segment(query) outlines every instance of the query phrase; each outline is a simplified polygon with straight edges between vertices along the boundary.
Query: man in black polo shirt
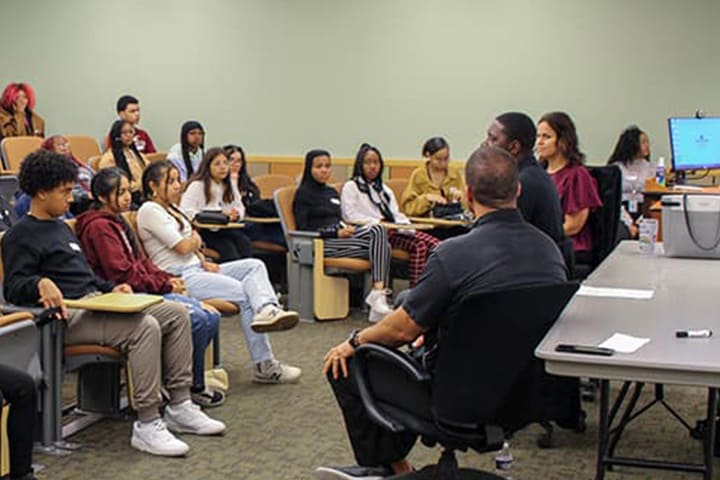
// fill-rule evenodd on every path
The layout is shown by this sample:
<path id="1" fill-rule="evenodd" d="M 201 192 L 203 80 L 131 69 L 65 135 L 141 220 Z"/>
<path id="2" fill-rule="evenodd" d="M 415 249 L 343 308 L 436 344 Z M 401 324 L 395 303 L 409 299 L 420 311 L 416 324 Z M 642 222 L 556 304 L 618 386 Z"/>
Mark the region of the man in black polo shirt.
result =
<path id="1" fill-rule="evenodd" d="M 530 117 L 523 113 L 517 112 L 509 112 L 498 115 L 489 127 L 482 146 L 492 146 L 504 149 L 516 158 L 518 162 L 521 191 L 518 201 L 518 208 L 527 221 L 541 230 L 558 243 L 564 239 L 563 226 L 563 216 L 559 198 L 556 188 L 552 180 L 545 170 L 540 166 L 533 155 L 533 150 L 536 138 L 536 126 Z"/>
<path id="2" fill-rule="evenodd" d="M 478 219 L 470 233 L 443 241 L 430 257 L 416 287 L 412 289 L 402 305 L 375 325 L 353 333 L 350 339 L 332 348 L 326 356 L 324 368 L 343 414 L 358 466 L 338 468 L 319 467 L 315 473 L 322 479 L 378 478 L 412 470 L 405 458 L 417 439 L 413 433 L 393 433 L 373 423 L 369 418 L 359 397 L 348 359 L 353 355 L 356 346 L 370 342 L 396 347 L 412 342 L 424 334 L 427 366 L 432 370 L 438 332 L 457 315 L 462 299 L 469 295 L 490 290 L 567 281 L 565 265 L 556 243 L 540 230 L 526 222 L 517 208 L 517 197 L 520 192 L 517 162 L 507 151 L 493 147 L 482 147 L 472 154 L 466 165 L 467 195 L 470 206 Z M 402 385 L 393 388 L 384 401 L 416 407 L 417 399 L 405 398 Z"/>

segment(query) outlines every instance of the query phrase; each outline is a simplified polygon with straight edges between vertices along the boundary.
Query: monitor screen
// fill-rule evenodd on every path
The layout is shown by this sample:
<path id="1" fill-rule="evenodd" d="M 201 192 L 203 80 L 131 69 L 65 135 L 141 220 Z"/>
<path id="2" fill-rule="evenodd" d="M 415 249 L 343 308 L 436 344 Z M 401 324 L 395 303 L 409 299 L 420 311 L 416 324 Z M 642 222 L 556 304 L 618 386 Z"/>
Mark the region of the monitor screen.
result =
<path id="1" fill-rule="evenodd" d="M 672 153 L 672 169 L 677 171 L 716 168 L 720 168 L 720 118 L 716 117 L 708 118 L 687 118 L 676 117 L 668 119 L 670 140 Z"/>

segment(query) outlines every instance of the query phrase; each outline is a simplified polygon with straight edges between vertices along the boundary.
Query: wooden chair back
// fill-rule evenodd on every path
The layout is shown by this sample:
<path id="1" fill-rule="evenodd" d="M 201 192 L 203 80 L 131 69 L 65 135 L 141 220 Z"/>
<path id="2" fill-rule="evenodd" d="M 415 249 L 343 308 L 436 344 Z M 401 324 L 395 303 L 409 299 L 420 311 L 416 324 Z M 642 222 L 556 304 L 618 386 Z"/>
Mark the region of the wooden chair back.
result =
<path id="1" fill-rule="evenodd" d="M 2 152 L 4 169 L 13 172 L 18 172 L 23 161 L 28 154 L 41 148 L 43 138 L 32 136 L 20 136 L 18 137 L 10 137 L 4 138 L 0 144 Z"/>

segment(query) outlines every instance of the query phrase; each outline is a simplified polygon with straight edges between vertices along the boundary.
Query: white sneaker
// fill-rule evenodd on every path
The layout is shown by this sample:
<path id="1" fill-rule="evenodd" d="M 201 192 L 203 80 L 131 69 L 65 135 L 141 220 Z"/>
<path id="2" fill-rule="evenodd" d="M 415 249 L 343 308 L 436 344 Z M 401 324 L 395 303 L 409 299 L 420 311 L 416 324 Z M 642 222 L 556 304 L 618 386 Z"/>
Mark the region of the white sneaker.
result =
<path id="1" fill-rule="evenodd" d="M 296 383 L 302 374 L 302 369 L 284 364 L 275 359 L 270 359 L 256 365 L 253 381 L 257 383 L 275 384 L 292 383 Z"/>
<path id="2" fill-rule="evenodd" d="M 383 319 L 387 315 L 393 311 L 387 303 L 387 294 L 391 291 L 384 289 L 373 289 L 368 295 L 365 300 L 365 303 L 370 306 L 369 321 L 375 323 Z"/>
<path id="3" fill-rule="evenodd" d="M 143 423 L 139 421 L 135 421 L 133 425 L 133 431 L 131 439 L 131 446 L 137 449 L 154 455 L 167 456 L 184 456 L 189 450 L 189 446 L 169 432 L 165 423 L 160 417 L 153 422 Z"/>
<path id="4" fill-rule="evenodd" d="M 299 314 L 294 311 L 285 311 L 273 304 L 268 304 L 261 309 L 254 317 L 251 326 L 252 330 L 259 333 L 288 330 L 296 326 L 299 320 Z"/>
<path id="5" fill-rule="evenodd" d="M 177 433 L 188 433 L 200 435 L 218 435 L 224 433 L 226 429 L 225 423 L 212 419 L 203 412 L 199 406 L 195 404 L 189 399 L 177 405 L 168 405 L 165 410 L 164 420 L 170 430 Z"/>

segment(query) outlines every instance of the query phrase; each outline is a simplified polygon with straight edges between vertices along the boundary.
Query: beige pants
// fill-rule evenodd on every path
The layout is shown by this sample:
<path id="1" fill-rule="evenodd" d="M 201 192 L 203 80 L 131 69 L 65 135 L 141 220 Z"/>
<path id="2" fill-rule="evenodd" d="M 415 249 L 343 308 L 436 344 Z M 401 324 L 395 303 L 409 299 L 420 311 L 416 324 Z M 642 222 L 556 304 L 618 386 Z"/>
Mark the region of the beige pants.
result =
<path id="1" fill-rule="evenodd" d="M 162 382 L 168 390 L 173 391 L 190 388 L 192 381 L 191 363 L 192 357 L 192 346 L 189 313 L 182 304 L 170 301 L 166 301 L 152 306 L 137 314 L 125 314 L 69 309 L 67 325 L 65 333 L 65 344 L 100 344 L 114 348 L 126 354 L 133 378 L 133 397 L 135 408 L 139 411 L 157 407 L 161 400 L 160 387 Z"/>

